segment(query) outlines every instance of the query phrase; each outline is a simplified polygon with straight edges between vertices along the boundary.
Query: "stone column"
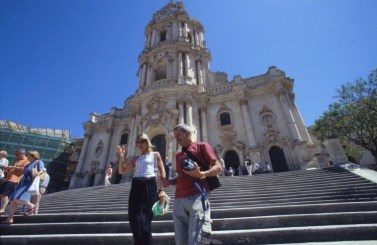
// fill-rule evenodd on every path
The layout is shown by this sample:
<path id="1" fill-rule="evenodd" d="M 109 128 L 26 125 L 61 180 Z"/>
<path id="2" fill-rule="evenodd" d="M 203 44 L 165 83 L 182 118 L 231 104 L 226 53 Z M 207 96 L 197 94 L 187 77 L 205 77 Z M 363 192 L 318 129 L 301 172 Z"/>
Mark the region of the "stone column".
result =
<path id="1" fill-rule="evenodd" d="M 142 86 L 142 78 L 143 70 L 143 66 L 142 64 L 139 68 L 137 75 L 138 75 L 138 88 L 141 88 Z"/>
<path id="2" fill-rule="evenodd" d="M 179 37 L 183 37 L 184 35 L 182 24 L 184 22 L 179 22 L 178 26 L 179 24 Z"/>
<path id="3" fill-rule="evenodd" d="M 194 31 L 194 44 L 195 46 L 199 46 L 199 40 L 198 31 Z"/>
<path id="4" fill-rule="evenodd" d="M 155 41 L 156 37 L 156 30 L 153 30 L 151 41 L 151 47 L 154 46 L 156 39 Z"/>
<path id="5" fill-rule="evenodd" d="M 187 124 L 190 126 L 192 126 L 193 121 L 192 108 L 192 101 L 186 101 L 186 116 Z"/>
<path id="6" fill-rule="evenodd" d="M 145 83 L 147 87 L 151 82 L 151 65 L 147 64 L 146 69 L 146 81 Z"/>
<path id="7" fill-rule="evenodd" d="M 184 63 L 185 61 L 185 72 L 187 78 L 189 75 L 189 70 L 190 58 L 188 53 L 186 53 Z"/>
<path id="8" fill-rule="evenodd" d="M 198 84 L 203 86 L 203 72 L 201 60 L 197 60 L 197 69 L 198 79 L 197 77 L 198 81 Z"/>
<path id="9" fill-rule="evenodd" d="M 208 138 L 207 125 L 207 117 L 206 112 L 204 108 L 202 108 L 200 109 L 201 117 L 201 122 L 202 126 L 201 124 L 202 134 L 202 141 L 207 142 L 208 142 Z"/>
<path id="10" fill-rule="evenodd" d="M 147 47 L 148 49 L 151 45 L 151 33 L 149 33 L 147 37 Z"/>
<path id="11" fill-rule="evenodd" d="M 288 123 L 289 128 L 294 140 L 302 141 L 300 140 L 302 140 L 298 130 L 297 125 L 295 120 L 287 98 L 288 94 L 284 91 L 280 90 L 280 92 L 278 96 L 283 107 L 284 114 L 286 115 Z"/>
<path id="12" fill-rule="evenodd" d="M 172 25 L 172 39 L 177 39 L 179 35 L 178 24 L 177 22 L 173 22 Z"/>
<path id="13" fill-rule="evenodd" d="M 82 147 L 78 162 L 74 175 L 72 177 L 69 188 L 72 189 L 80 187 L 80 182 L 82 182 L 83 173 L 82 173 L 84 165 L 87 152 L 88 145 L 91 137 L 93 135 L 90 133 L 85 133 L 84 138 L 85 136 L 84 140 L 83 147 Z"/>
<path id="14" fill-rule="evenodd" d="M 203 69 L 201 60 L 198 60 L 197 63 L 197 69 L 198 79 L 197 77 L 198 81 L 198 92 L 204 92 L 205 89 L 204 88 L 203 70 Z"/>
<path id="15" fill-rule="evenodd" d="M 136 138 L 137 134 L 135 125 L 136 119 L 136 115 L 134 115 L 132 119 L 131 125 L 131 129 L 129 138 L 127 152 L 127 156 L 125 157 L 129 157 L 132 153 L 131 153 L 134 148 L 136 143 L 135 142 L 133 139 Z"/>
<path id="16" fill-rule="evenodd" d="M 183 56 L 182 52 L 179 52 L 178 55 L 178 84 L 182 84 L 183 70 Z"/>
<path id="17" fill-rule="evenodd" d="M 108 141 L 106 145 L 105 143 L 105 147 L 104 151 L 106 156 L 105 158 L 105 162 L 104 160 L 105 164 L 103 165 L 105 170 L 106 168 L 107 170 L 107 166 L 109 162 L 109 156 L 111 151 L 110 146 L 111 148 L 111 143 L 113 136 L 113 127 L 109 127 L 106 131 L 108 134 Z"/>
<path id="18" fill-rule="evenodd" d="M 166 40 L 168 40 L 172 39 L 172 28 L 170 24 L 168 27 L 167 25 L 166 32 Z"/>
<path id="19" fill-rule="evenodd" d="M 184 110 L 183 101 L 178 101 L 179 115 L 178 122 L 179 124 L 183 124 L 184 122 Z"/>
<path id="20" fill-rule="evenodd" d="M 83 147 L 81 151 L 80 157 L 79 158 L 79 162 L 77 167 L 76 172 L 79 171 L 79 173 L 82 173 L 82 171 L 86 156 L 87 152 L 88 145 L 91 137 L 93 135 L 89 134 L 85 134 L 85 137 Z"/>
<path id="21" fill-rule="evenodd" d="M 205 47 L 204 44 L 204 36 L 202 31 L 201 33 L 200 31 L 199 36 L 200 47 L 204 48 Z"/>
<path id="22" fill-rule="evenodd" d="M 139 86 L 140 88 L 145 86 L 146 72 L 146 66 L 145 62 L 142 66 L 141 70 L 141 74 L 139 75 L 140 77 L 140 84 Z"/>
<path id="23" fill-rule="evenodd" d="M 188 23 L 184 22 L 183 32 L 183 36 L 187 38 L 188 34 L 187 36 L 187 24 Z"/>
<path id="24" fill-rule="evenodd" d="M 291 106 L 294 117 L 297 123 L 298 121 L 299 125 L 299 128 L 300 136 L 309 143 L 312 144 L 312 141 L 310 136 L 305 125 L 300 113 L 297 108 L 293 101 L 290 102 Z"/>
<path id="25" fill-rule="evenodd" d="M 249 146 L 251 147 L 255 147 L 256 145 L 255 136 L 252 128 L 251 127 L 251 120 L 250 116 L 248 112 L 247 104 L 247 100 L 243 98 L 244 99 L 240 99 L 239 103 L 241 107 L 245 127 L 247 136 Z"/>

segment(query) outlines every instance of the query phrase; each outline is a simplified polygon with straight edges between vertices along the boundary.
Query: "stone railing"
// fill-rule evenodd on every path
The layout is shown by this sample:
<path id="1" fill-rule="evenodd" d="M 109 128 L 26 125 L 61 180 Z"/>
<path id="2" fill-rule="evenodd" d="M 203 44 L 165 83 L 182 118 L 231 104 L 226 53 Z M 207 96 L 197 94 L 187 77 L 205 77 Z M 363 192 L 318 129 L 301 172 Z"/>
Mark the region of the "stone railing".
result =
<path id="1" fill-rule="evenodd" d="M 265 77 L 262 77 L 258 78 L 253 78 L 245 80 L 245 81 L 247 85 L 247 87 L 252 88 L 256 88 L 265 84 L 266 84 L 267 80 Z"/>
<path id="2" fill-rule="evenodd" d="M 120 109 L 116 108 L 112 108 L 112 113 L 115 118 L 124 118 L 132 116 L 132 112 L 133 112 L 132 108 Z"/>
<path id="3" fill-rule="evenodd" d="M 224 84 L 226 85 L 221 85 L 213 87 L 209 87 L 207 90 L 207 94 L 210 96 L 215 96 L 219 95 L 226 94 L 230 93 L 232 91 L 233 87 L 231 84 Z"/>
<path id="4" fill-rule="evenodd" d="M 152 90 L 164 88 L 176 86 L 178 83 L 178 79 L 176 78 L 165 78 L 167 79 L 162 79 L 155 81 L 151 82 L 148 86 L 142 89 L 143 92 L 151 91 Z"/>

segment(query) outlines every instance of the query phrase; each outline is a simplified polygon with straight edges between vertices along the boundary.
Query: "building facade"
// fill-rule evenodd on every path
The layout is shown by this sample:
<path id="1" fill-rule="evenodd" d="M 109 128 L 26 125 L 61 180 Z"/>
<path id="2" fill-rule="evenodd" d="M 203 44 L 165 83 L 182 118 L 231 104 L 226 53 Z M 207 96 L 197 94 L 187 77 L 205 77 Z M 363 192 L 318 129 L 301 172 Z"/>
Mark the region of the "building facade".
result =
<path id="1" fill-rule="evenodd" d="M 154 14 L 152 19 L 145 28 L 145 45 L 139 57 L 138 87 L 134 94 L 126 99 L 123 108 L 112 108 L 109 113 L 100 115 L 95 113 L 90 114 L 89 121 L 84 123 L 85 136 L 75 174 L 71 178 L 70 188 L 76 188 L 103 184 L 107 164 L 117 162 L 116 145 L 125 144 L 128 150 L 128 156 L 137 155 L 135 142 L 137 134 L 146 133 L 150 138 L 163 158 L 173 159 L 173 176 L 175 172 L 175 155 L 181 150 L 173 138 L 173 127 L 180 123 L 186 123 L 192 126 L 194 139 L 208 142 L 213 148 L 226 169 L 230 167 L 236 169 L 244 165 L 246 157 L 253 163 L 267 163 L 274 172 L 297 170 L 315 160 L 315 154 L 318 148 L 312 141 L 304 124 L 294 100 L 293 79 L 286 77 L 284 72 L 273 66 L 268 68 L 265 74 L 247 78 L 237 75 L 230 80 L 225 72 L 214 72 L 210 70 L 211 54 L 207 48 L 204 36 L 204 28 L 201 23 L 189 16 L 181 2 L 170 2 Z M 128 176 L 123 176 L 124 181 Z"/>
<path id="2" fill-rule="evenodd" d="M 7 151 L 10 165 L 13 165 L 16 157 L 15 154 L 18 148 L 25 148 L 27 151 L 32 150 L 38 151 L 39 154 L 46 167 L 51 179 L 48 188 L 48 192 L 53 192 L 68 189 L 69 185 L 65 177 L 69 163 L 69 159 L 72 152 L 73 146 L 75 143 L 73 139 L 71 139 L 69 130 L 52 129 L 44 128 L 30 128 L 10 121 L 2 120 L 0 123 L 0 149 Z"/>

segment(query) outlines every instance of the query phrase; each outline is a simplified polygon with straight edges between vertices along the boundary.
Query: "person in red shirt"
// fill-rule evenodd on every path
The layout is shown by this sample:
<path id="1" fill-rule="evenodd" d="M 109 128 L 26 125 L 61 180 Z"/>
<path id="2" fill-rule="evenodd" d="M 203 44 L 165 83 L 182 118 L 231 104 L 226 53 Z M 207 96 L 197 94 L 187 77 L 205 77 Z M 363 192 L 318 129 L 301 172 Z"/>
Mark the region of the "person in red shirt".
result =
<path id="1" fill-rule="evenodd" d="M 173 213 L 175 234 L 175 240 L 176 244 L 205 244 L 209 241 L 212 230 L 209 203 L 209 190 L 205 178 L 211 176 L 216 176 L 222 173 L 223 169 L 212 148 L 208 143 L 202 142 L 194 142 L 191 138 L 191 126 L 184 124 L 179 124 L 174 129 L 174 135 L 177 142 L 184 150 L 180 152 L 176 155 L 176 160 L 177 178 L 169 180 L 169 185 L 176 185 Z M 189 158 L 188 153 L 193 156 L 202 164 L 208 164 L 207 171 L 202 171 L 196 162 L 190 170 L 183 169 L 183 163 L 187 169 L 186 164 Z"/>

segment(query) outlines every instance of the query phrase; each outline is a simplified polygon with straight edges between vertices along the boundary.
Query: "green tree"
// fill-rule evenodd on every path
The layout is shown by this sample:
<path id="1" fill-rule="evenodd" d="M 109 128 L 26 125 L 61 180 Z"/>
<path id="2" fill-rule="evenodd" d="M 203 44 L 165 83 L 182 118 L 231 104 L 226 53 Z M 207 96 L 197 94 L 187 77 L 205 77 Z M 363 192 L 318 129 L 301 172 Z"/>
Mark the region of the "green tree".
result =
<path id="1" fill-rule="evenodd" d="M 368 80 L 360 79 L 355 81 L 355 83 L 348 83 L 341 86 L 341 89 L 336 90 L 337 94 L 335 97 L 337 101 L 329 106 L 329 109 L 317 120 L 315 122 L 313 129 L 313 133 L 321 140 L 338 137 L 343 142 L 351 142 L 358 146 L 370 151 L 377 164 L 377 77 L 377 68 L 369 75 Z"/>

